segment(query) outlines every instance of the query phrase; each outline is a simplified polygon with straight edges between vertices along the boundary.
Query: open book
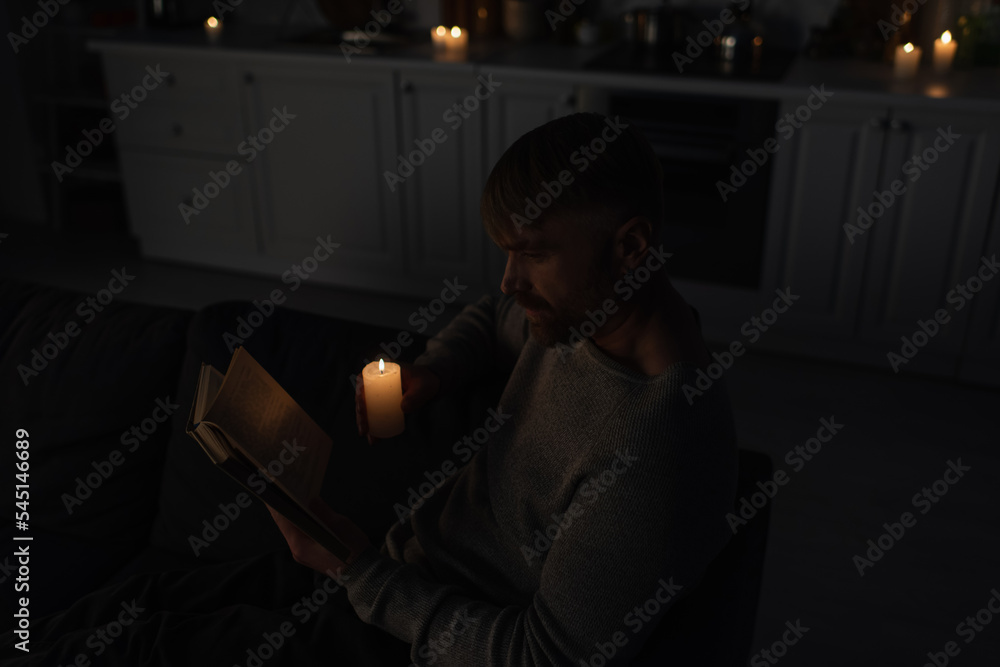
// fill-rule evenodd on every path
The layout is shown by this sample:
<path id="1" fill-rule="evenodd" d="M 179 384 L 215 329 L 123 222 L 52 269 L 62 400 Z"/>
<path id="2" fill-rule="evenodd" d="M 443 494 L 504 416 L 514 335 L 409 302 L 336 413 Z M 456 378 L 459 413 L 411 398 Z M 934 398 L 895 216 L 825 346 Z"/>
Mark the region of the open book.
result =
<path id="1" fill-rule="evenodd" d="M 186 430 L 214 463 L 257 497 L 282 514 L 338 558 L 346 560 L 351 551 L 309 508 L 311 501 L 319 497 L 332 443 L 330 438 L 244 348 L 237 347 L 225 376 L 208 364 L 202 364 Z"/>

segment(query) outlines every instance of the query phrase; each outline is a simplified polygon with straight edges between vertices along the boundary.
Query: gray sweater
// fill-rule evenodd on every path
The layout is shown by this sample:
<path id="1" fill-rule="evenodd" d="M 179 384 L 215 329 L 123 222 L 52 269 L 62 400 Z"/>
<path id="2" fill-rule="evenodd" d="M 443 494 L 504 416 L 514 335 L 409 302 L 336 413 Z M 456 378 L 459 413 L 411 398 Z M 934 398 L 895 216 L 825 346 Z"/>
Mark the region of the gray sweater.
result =
<path id="1" fill-rule="evenodd" d="M 345 570 L 348 596 L 360 618 L 411 644 L 411 657 L 417 665 L 463 666 L 574 665 L 614 652 L 613 664 L 628 664 L 655 626 L 651 610 L 667 608 L 692 589 L 732 534 L 725 520 L 735 497 L 737 457 L 733 420 L 721 381 L 689 404 L 680 387 L 695 383 L 695 366 L 681 362 L 650 378 L 611 359 L 588 339 L 567 353 L 541 346 L 530 335 L 523 309 L 512 298 L 487 296 L 468 306 L 431 341 L 416 363 L 427 365 L 442 377 L 442 390 L 457 390 L 487 371 L 510 373 L 494 418 L 484 414 L 484 426 L 494 430 L 484 444 L 456 448 L 457 462 L 468 461 L 414 511 L 407 522 L 392 525 L 381 550 L 371 547 Z"/>

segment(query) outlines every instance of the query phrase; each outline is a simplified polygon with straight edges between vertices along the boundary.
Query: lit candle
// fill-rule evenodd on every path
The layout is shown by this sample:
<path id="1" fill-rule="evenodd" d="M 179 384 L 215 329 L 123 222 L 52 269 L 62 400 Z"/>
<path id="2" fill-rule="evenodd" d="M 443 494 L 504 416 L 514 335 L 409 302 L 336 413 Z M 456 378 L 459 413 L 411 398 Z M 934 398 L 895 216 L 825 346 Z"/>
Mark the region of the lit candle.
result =
<path id="1" fill-rule="evenodd" d="M 449 29 L 444 26 L 439 26 L 431 30 L 432 41 L 437 52 L 442 52 L 452 55 L 461 55 L 466 51 L 468 43 L 468 34 L 460 28 L 456 26 Z"/>
<path id="2" fill-rule="evenodd" d="M 950 69 L 956 52 L 957 44 L 953 41 L 950 31 L 945 31 L 940 38 L 936 39 L 934 43 L 933 62 L 935 71 L 940 72 L 945 72 Z"/>
<path id="3" fill-rule="evenodd" d="M 400 406 L 402 397 L 400 365 L 391 362 L 387 364 L 381 359 L 377 362 L 371 362 L 363 368 L 363 376 L 365 399 L 369 428 L 372 435 L 378 438 L 386 438 L 398 435 L 405 430 L 405 418 Z"/>
<path id="4" fill-rule="evenodd" d="M 897 46 L 895 51 L 894 74 L 895 78 L 900 79 L 907 79 L 915 76 L 919 65 L 921 54 L 921 49 L 914 46 L 911 42 L 901 46 Z"/>
<path id="5" fill-rule="evenodd" d="M 209 43 L 216 43 L 220 37 L 222 32 L 222 22 L 213 16 L 207 19 L 204 23 L 204 26 Z"/>

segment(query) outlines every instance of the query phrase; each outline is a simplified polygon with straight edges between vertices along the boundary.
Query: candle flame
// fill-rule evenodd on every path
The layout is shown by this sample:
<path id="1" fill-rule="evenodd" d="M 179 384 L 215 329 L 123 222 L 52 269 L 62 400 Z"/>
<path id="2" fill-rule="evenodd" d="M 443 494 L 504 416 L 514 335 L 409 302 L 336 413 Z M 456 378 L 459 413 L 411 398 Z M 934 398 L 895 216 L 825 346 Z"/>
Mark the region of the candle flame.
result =
<path id="1" fill-rule="evenodd" d="M 451 29 L 451 35 L 453 38 L 457 38 L 461 36 L 462 32 L 460 28 L 456 26 Z"/>
<path id="2" fill-rule="evenodd" d="M 379 368 L 380 374 L 384 374 L 384 360 L 380 358 L 379 363 Z"/>
<path id="3" fill-rule="evenodd" d="M 447 31 L 447 29 L 443 26 L 438 26 L 435 31 L 437 35 L 442 37 L 446 35 Z"/>
<path id="4" fill-rule="evenodd" d="M 913 44 L 908 42 L 903 48 L 903 50 L 907 53 L 911 53 L 914 49 L 914 48 Z"/>
<path id="5" fill-rule="evenodd" d="M 951 42 L 952 38 L 950 31 L 946 30 L 941 36 L 941 40 L 943 44 L 947 44 Z"/>
<path id="6" fill-rule="evenodd" d="M 205 23 L 208 27 L 213 28 L 217 27 L 219 25 L 219 21 L 213 16 L 207 19 Z"/>

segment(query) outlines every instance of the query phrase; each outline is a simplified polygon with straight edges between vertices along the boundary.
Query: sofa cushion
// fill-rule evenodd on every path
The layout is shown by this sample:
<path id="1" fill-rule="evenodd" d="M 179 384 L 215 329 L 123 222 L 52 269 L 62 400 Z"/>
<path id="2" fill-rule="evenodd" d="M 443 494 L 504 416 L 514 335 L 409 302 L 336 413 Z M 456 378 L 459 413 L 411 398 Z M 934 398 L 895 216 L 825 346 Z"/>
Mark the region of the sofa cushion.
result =
<path id="1" fill-rule="evenodd" d="M 90 562 L 78 562 L 62 570 L 69 579 L 97 580 L 124 563 L 146 543 L 158 496 L 157 484 L 171 424 L 164 408 L 174 402 L 177 369 L 183 356 L 186 330 L 193 312 L 126 303 L 116 296 L 106 305 L 89 306 L 85 300 L 91 295 L 5 279 L 0 280 L 0 390 L 3 400 L 0 418 L 5 450 L 10 453 L 16 428 L 29 433 L 30 530 L 91 544 Z M 59 570 L 47 571 L 48 588 L 61 591 Z M 4 497 L 13 497 L 13 475 L 5 475 L 1 486 Z"/>

